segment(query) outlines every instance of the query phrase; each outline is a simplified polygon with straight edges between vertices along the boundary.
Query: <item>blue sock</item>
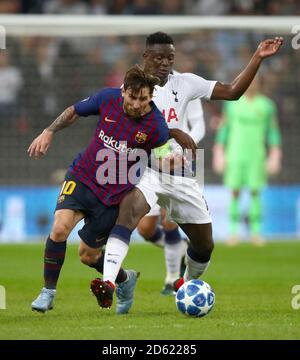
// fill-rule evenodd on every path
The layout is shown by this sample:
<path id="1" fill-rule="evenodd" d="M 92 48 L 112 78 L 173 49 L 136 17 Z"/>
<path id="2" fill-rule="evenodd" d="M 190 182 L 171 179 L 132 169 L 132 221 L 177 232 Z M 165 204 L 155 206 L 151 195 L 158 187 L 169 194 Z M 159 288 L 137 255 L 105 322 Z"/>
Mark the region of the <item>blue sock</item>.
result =
<path id="1" fill-rule="evenodd" d="M 161 238 L 163 234 L 162 229 L 158 226 L 157 225 L 154 235 L 153 235 L 149 238 L 145 240 L 152 242 L 153 243 L 157 242 Z"/>
<path id="2" fill-rule="evenodd" d="M 178 226 L 176 229 L 172 230 L 164 230 L 165 232 L 165 240 L 166 244 L 175 244 L 180 242 L 181 241 L 181 237 Z"/>
<path id="3" fill-rule="evenodd" d="M 49 289 L 55 289 L 59 276 L 62 267 L 64 262 L 66 249 L 66 245 L 67 241 L 61 242 L 56 242 L 52 240 L 49 235 L 46 242 L 44 256 L 44 275 L 45 287 Z"/>
<path id="4" fill-rule="evenodd" d="M 190 258 L 196 262 L 203 263 L 205 263 L 209 261 L 210 260 L 210 256 L 208 257 L 206 256 L 205 258 L 194 251 L 190 245 L 189 245 L 187 250 L 187 254 Z"/>
<path id="5" fill-rule="evenodd" d="M 132 235 L 132 230 L 130 230 L 126 227 L 122 225 L 115 225 L 112 229 L 109 235 L 109 237 L 113 237 L 117 238 L 122 241 L 128 245 L 130 241 L 131 233 Z"/>

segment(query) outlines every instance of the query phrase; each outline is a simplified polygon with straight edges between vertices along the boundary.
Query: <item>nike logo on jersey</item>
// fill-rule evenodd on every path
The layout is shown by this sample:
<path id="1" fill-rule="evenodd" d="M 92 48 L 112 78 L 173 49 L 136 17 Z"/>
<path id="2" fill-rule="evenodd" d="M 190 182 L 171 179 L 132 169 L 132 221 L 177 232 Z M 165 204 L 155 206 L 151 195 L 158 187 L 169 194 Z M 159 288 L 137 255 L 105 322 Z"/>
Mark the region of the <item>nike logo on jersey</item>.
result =
<path id="1" fill-rule="evenodd" d="M 107 122 L 116 122 L 116 120 L 108 119 L 110 118 L 105 117 L 104 121 L 105 120 Z"/>

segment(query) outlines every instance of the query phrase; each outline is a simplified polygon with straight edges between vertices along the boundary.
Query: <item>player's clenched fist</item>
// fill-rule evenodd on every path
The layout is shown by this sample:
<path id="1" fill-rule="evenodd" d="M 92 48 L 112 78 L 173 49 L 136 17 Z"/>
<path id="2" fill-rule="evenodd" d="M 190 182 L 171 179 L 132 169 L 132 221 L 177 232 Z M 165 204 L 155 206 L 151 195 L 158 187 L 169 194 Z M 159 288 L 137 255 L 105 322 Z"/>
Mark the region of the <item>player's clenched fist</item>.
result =
<path id="1" fill-rule="evenodd" d="M 46 154 L 47 151 L 52 141 L 53 136 L 53 132 L 49 130 L 45 129 L 37 138 L 35 138 L 29 147 L 27 151 L 30 157 L 34 156 L 35 157 L 39 157 Z"/>

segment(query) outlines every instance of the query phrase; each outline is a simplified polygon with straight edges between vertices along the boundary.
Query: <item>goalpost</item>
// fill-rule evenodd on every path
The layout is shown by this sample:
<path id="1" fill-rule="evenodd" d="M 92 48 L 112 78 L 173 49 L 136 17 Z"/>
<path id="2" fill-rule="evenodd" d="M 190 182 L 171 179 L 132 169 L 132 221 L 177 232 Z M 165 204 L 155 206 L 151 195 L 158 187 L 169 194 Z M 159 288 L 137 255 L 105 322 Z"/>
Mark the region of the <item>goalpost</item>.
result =
<path id="1" fill-rule="evenodd" d="M 160 30 L 172 33 L 186 33 L 203 29 L 220 30 L 254 30 L 258 29 L 267 32 L 275 32 L 288 34 L 295 25 L 300 25 L 300 16 L 274 16 L 270 17 L 262 16 L 211 16 L 207 17 L 201 16 L 112 16 L 88 15 L 0 15 L 0 24 L 6 28 L 7 35 L 20 36 L 88 36 L 111 35 L 127 35 L 146 34 Z"/>

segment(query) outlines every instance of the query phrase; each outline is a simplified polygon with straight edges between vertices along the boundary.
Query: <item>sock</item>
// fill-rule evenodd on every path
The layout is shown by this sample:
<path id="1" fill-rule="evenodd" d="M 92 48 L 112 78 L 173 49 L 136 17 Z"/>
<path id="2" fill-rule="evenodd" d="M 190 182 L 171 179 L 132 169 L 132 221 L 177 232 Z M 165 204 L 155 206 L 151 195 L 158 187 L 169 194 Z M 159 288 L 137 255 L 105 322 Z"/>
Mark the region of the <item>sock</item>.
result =
<path id="1" fill-rule="evenodd" d="M 121 267 L 121 265 L 127 254 L 130 240 L 131 232 L 129 229 L 124 226 L 120 225 L 115 225 L 111 231 L 106 246 L 104 259 L 103 280 L 112 282 L 114 284 L 116 283 L 116 279 Z"/>
<path id="2" fill-rule="evenodd" d="M 161 228 L 162 227 L 157 226 L 154 234 L 150 238 L 146 239 L 147 241 L 151 242 L 155 245 L 162 248 L 163 246 L 164 248 L 165 244 L 164 234 Z"/>
<path id="3" fill-rule="evenodd" d="M 256 194 L 258 195 L 251 195 L 251 198 L 249 212 L 250 230 L 252 234 L 260 234 L 261 226 L 261 201 L 260 194 Z"/>
<path id="4" fill-rule="evenodd" d="M 99 273 L 103 274 L 104 260 L 105 252 L 103 251 L 95 264 L 90 265 L 90 267 L 95 268 Z M 120 268 L 119 272 L 116 279 L 116 283 L 121 283 L 127 280 L 127 275 L 126 271 L 122 268 Z"/>
<path id="5" fill-rule="evenodd" d="M 240 218 L 240 214 L 239 203 L 238 198 L 232 197 L 230 203 L 229 213 L 230 221 L 230 234 L 232 235 L 236 235 L 238 231 L 238 229 Z"/>
<path id="6" fill-rule="evenodd" d="M 206 270 L 208 268 L 210 261 L 210 259 L 205 259 L 200 258 L 198 254 L 189 246 L 187 250 L 186 259 L 186 269 L 184 275 L 184 280 L 185 282 L 190 280 L 199 278 Z"/>
<path id="7" fill-rule="evenodd" d="M 164 251 L 165 261 L 167 273 L 165 281 L 166 284 L 172 284 L 179 277 L 180 271 L 181 262 L 183 251 L 183 247 L 185 246 L 185 242 L 181 238 L 178 227 L 176 229 L 168 231 L 165 230 L 165 244 Z M 186 246 L 185 249 L 186 251 Z"/>
<path id="8" fill-rule="evenodd" d="M 66 245 L 67 241 L 60 242 L 56 242 L 52 240 L 49 235 L 46 242 L 44 254 L 44 274 L 45 288 L 50 289 L 55 289 L 59 276 L 62 267 L 64 262 L 66 249 Z"/>

